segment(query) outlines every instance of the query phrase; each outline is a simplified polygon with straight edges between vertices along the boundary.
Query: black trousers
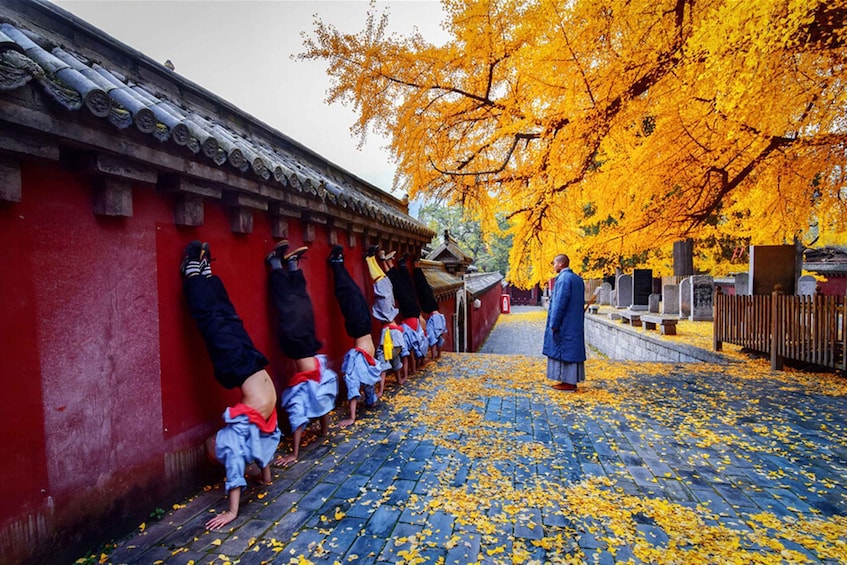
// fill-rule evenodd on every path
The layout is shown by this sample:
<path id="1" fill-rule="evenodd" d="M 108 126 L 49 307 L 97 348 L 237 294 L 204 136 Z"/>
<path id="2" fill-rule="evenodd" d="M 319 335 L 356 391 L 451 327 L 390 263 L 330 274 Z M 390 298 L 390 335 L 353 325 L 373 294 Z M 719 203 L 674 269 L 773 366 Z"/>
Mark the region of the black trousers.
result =
<path id="1" fill-rule="evenodd" d="M 291 272 L 282 269 L 273 269 L 269 276 L 271 298 L 278 312 L 278 337 L 280 348 L 286 356 L 292 359 L 300 359 L 312 357 L 320 350 L 322 344 L 316 339 L 315 321 L 313 308 L 311 300 L 306 290 L 306 281 L 301 269 Z"/>
<path id="2" fill-rule="evenodd" d="M 250 376 L 268 365 L 268 360 L 253 344 L 233 306 L 222 282 L 218 276 L 196 276 L 184 279 L 183 288 L 191 316 L 195 321 L 205 342 L 206 347 L 214 368 L 214 375 L 221 384 L 228 389 L 239 387 Z"/>
<path id="3" fill-rule="evenodd" d="M 413 272 L 415 289 L 420 306 L 424 312 L 429 313 L 438 310 L 438 303 L 434 296 L 432 289 L 423 271 L 420 267 L 415 267 Z"/>
<path id="4" fill-rule="evenodd" d="M 386 273 L 392 283 L 394 290 L 395 299 L 402 318 L 416 318 L 420 316 L 421 312 L 408 271 L 404 266 L 394 266 Z"/>
<path id="5" fill-rule="evenodd" d="M 334 276 L 334 291 L 345 321 L 345 329 L 349 337 L 356 338 L 371 334 L 371 322 L 369 306 L 363 293 L 348 272 L 343 262 L 329 262 Z"/>

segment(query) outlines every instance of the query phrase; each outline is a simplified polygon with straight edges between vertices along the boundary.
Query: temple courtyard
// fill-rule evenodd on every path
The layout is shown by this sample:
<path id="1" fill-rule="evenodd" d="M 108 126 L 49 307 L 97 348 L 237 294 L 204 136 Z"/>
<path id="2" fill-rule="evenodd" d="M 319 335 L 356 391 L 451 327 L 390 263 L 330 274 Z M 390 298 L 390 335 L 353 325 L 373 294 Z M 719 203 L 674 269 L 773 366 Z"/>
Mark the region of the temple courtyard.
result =
<path id="1" fill-rule="evenodd" d="M 299 461 L 287 468 L 274 468 L 272 486 L 250 486 L 243 495 L 239 517 L 221 531 L 205 531 L 203 524 L 227 505 L 221 484 L 212 484 L 194 496 L 157 511 L 131 535 L 93 551 L 77 563 L 281 563 L 375 564 L 468 563 L 847 563 L 847 378 L 836 374 L 794 371 L 771 372 L 768 363 L 729 350 L 726 364 L 669 364 L 611 361 L 592 354 L 587 362 L 587 381 L 575 394 L 553 390 L 545 377 L 545 358 L 540 355 L 545 310 L 520 306 L 502 317 L 479 354 L 445 354 L 400 387 L 391 379 L 378 406 L 363 411 L 353 428 L 338 427 L 346 409 L 336 409 L 328 438 L 319 437 L 311 427 Z M 676 339 L 708 344 L 707 332 L 683 325 Z"/>

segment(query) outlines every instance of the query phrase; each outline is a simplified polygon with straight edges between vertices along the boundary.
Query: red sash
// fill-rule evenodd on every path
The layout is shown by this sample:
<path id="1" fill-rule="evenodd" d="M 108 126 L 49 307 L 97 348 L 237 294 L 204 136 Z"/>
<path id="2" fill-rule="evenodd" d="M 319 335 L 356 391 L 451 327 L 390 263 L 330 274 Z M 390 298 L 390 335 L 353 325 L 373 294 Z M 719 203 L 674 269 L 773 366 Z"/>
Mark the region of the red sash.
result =
<path id="1" fill-rule="evenodd" d="M 321 377 L 320 369 L 318 365 L 318 368 L 308 371 L 303 371 L 296 373 L 290 378 L 287 386 L 292 387 L 307 381 L 310 380 L 320 383 Z"/>
<path id="2" fill-rule="evenodd" d="M 356 347 L 354 349 L 358 351 L 363 355 L 370 366 L 375 366 L 376 364 L 376 360 L 366 351 L 360 348 Z"/>
<path id="3" fill-rule="evenodd" d="M 243 403 L 238 404 L 229 408 L 230 419 L 242 415 L 246 415 L 251 423 L 255 425 L 264 433 L 271 433 L 275 431 L 277 427 L 277 412 L 275 407 L 267 420 L 255 409 Z"/>

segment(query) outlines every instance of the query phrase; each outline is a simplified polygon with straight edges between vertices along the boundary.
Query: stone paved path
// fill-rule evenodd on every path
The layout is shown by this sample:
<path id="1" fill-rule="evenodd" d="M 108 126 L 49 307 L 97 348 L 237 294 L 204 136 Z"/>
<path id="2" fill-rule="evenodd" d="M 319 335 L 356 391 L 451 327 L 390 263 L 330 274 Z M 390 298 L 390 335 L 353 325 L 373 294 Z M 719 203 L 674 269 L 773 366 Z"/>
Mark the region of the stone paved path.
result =
<path id="1" fill-rule="evenodd" d="M 537 313 L 518 309 L 503 317 L 483 350 L 514 354 L 446 355 L 399 390 L 390 382 L 384 402 L 364 414 L 353 429 L 333 428 L 328 439 L 311 442 L 293 467 L 275 470 L 274 485 L 250 488 L 243 496 L 240 517 L 223 532 L 205 532 L 202 525 L 213 511 L 226 507 L 220 485 L 214 485 L 122 541 L 106 561 L 114 563 L 566 563 L 821 563 L 847 563 L 847 392 L 846 379 L 830 375 L 775 374 L 756 364 L 737 371 L 710 365 L 638 364 L 589 359 L 587 384 L 577 395 L 552 391 L 544 378 Z"/>

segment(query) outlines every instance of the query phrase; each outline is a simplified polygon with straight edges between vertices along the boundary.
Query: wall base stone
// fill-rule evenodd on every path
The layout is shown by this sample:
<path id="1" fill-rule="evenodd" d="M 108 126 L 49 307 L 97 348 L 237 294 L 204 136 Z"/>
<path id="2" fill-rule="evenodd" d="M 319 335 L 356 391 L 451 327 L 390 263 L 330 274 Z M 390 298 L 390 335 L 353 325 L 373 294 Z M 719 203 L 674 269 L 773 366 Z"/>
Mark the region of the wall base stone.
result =
<path id="1" fill-rule="evenodd" d="M 652 362 L 687 363 L 709 363 L 726 365 L 732 361 L 720 354 L 686 344 L 669 342 L 642 330 L 597 316 L 585 316 L 585 331 L 586 343 L 610 359 Z"/>

